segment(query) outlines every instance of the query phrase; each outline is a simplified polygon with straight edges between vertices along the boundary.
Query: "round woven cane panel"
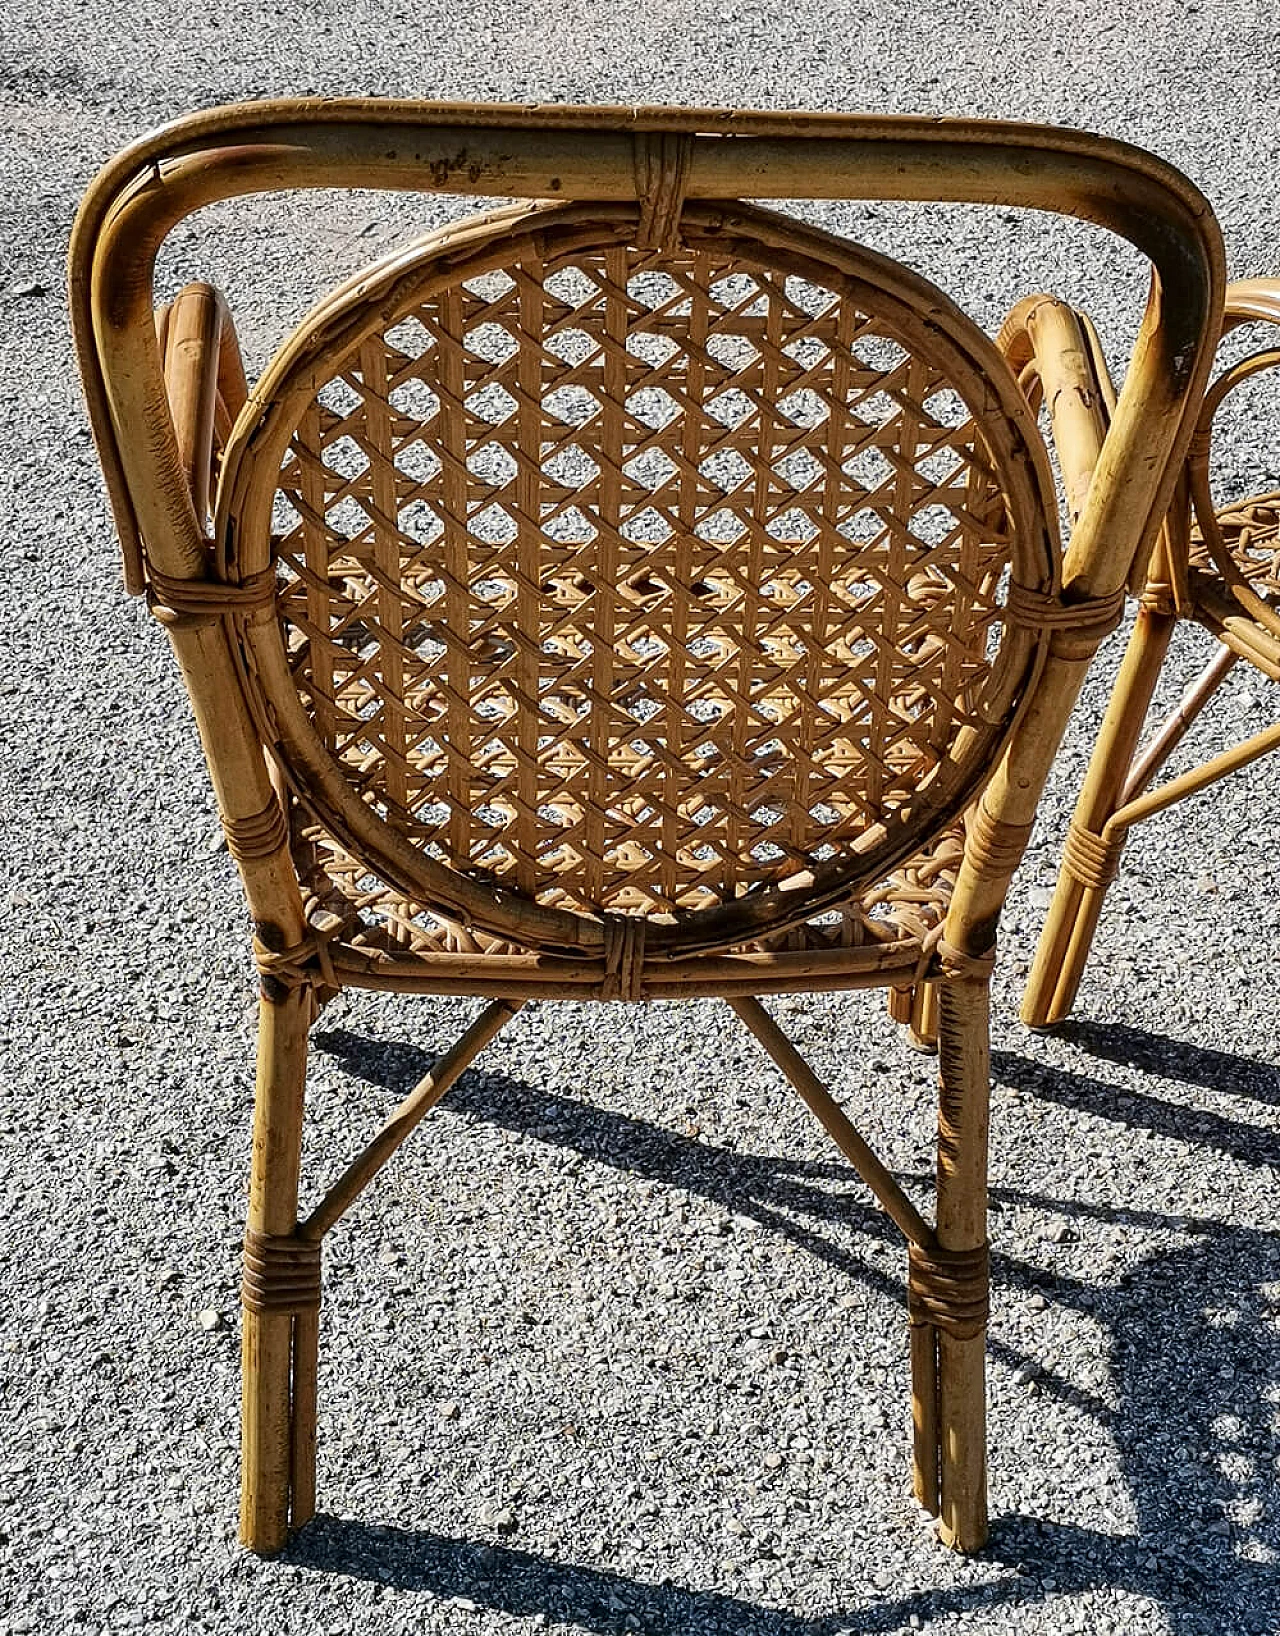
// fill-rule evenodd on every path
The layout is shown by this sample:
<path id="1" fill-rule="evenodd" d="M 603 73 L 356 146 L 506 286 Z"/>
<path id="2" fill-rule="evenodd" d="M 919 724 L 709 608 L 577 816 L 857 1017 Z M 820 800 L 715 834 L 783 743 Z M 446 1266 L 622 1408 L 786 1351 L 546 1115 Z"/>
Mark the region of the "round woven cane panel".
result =
<path id="1" fill-rule="evenodd" d="M 276 392 L 293 414 L 273 511 L 288 665 L 321 740 L 364 805 L 423 857 L 557 908 L 685 916 L 865 849 L 868 880 L 940 831 L 981 777 L 1007 728 L 1021 683 L 1000 660 L 1000 594 L 1012 567 L 1027 584 L 1045 577 L 1043 516 L 1011 520 L 1009 493 L 1043 495 L 1037 468 L 971 355 L 954 309 L 923 318 L 886 286 L 885 264 L 846 245 L 824 265 L 813 251 L 833 242 L 789 223 L 805 254 L 781 244 L 780 219 L 734 206 L 730 232 L 712 210 L 687 209 L 678 247 L 635 248 L 636 210 L 546 213 L 538 232 L 502 226 L 470 253 L 425 247 L 416 266 L 397 265 L 394 312 L 318 369 L 305 357 Z"/>

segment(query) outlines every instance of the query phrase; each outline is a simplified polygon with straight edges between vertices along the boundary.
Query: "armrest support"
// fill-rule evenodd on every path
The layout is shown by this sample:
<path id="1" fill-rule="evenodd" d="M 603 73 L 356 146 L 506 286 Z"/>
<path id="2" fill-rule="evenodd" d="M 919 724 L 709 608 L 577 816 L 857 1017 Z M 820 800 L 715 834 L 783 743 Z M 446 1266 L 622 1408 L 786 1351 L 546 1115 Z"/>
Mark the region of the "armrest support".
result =
<path id="1" fill-rule="evenodd" d="M 179 455 L 190 486 L 194 511 L 203 528 L 208 523 L 216 482 L 215 459 L 224 446 L 232 424 L 249 395 L 234 323 L 225 298 L 210 284 L 194 283 L 185 287 L 170 305 L 156 312 L 156 328 L 164 379 Z"/>
<path id="2" fill-rule="evenodd" d="M 1110 422 L 1115 395 L 1090 322 L 1065 303 L 1046 294 L 1029 295 L 1011 311 L 996 339 L 1034 410 L 1043 404 L 1049 414 L 1050 430 L 1062 472 L 1069 519 L 1073 528 L 1082 513 Z"/>

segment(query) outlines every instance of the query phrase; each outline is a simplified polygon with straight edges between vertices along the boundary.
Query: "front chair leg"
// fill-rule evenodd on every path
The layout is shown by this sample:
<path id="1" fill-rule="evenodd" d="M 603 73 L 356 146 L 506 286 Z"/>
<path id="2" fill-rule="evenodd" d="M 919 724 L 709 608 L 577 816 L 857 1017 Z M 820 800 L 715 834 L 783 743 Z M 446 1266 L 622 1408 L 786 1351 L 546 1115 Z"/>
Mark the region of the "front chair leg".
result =
<path id="1" fill-rule="evenodd" d="M 985 1398 L 985 1342 L 989 1285 L 986 1225 L 989 1082 L 988 987 L 986 979 L 963 979 L 939 984 L 939 1102 L 936 1242 L 910 1246 L 909 1296 L 916 1434 L 916 1492 L 925 1507 L 939 1515 L 943 1541 L 965 1552 L 979 1549 L 987 1538 Z"/>
<path id="2" fill-rule="evenodd" d="M 319 1290 L 319 1245 L 305 1243 L 296 1236 L 301 1135 L 311 994 L 304 986 L 261 998 L 251 1183 L 245 1250 L 243 1336 L 241 1542 L 260 1555 L 278 1552 L 314 1511 L 315 1368 Z"/>

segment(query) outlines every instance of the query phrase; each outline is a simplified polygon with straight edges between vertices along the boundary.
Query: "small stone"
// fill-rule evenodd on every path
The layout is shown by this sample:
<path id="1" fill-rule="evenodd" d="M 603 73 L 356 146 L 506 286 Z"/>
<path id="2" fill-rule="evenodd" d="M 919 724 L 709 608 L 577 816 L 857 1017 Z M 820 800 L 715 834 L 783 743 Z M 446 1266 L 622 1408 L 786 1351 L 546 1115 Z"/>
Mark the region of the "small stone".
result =
<path id="1" fill-rule="evenodd" d="M 207 1332 L 214 1332 L 222 1330 L 226 1325 L 222 1315 L 213 1308 L 201 1309 L 198 1315 L 197 1321 L 201 1329 Z"/>
<path id="2" fill-rule="evenodd" d="M 516 1518 L 512 1508 L 491 1501 L 480 1507 L 479 1519 L 482 1524 L 492 1527 L 500 1534 L 510 1534 L 516 1529 Z"/>
<path id="3" fill-rule="evenodd" d="M 447 1400 L 438 1404 L 438 1412 L 441 1419 L 448 1422 L 457 1421 L 460 1415 L 460 1406 L 455 1400 Z"/>
<path id="4" fill-rule="evenodd" d="M 1216 879 L 1208 873 L 1200 873 L 1196 879 L 1196 891 L 1202 894 L 1210 894 L 1218 892 L 1219 888 Z"/>
<path id="5" fill-rule="evenodd" d="M 778 1470 L 783 1465 L 783 1457 L 780 1453 L 774 1452 L 764 1455 L 763 1464 L 767 1470 Z"/>
<path id="6" fill-rule="evenodd" d="M 770 1352 L 768 1361 L 771 1365 L 778 1366 L 784 1364 L 787 1360 L 789 1355 L 785 1347 L 777 1347 Z"/>
<path id="7" fill-rule="evenodd" d="M 28 280 L 15 283 L 10 286 L 10 292 L 13 296 L 23 298 L 32 298 L 42 296 L 46 293 L 46 287 L 37 280 Z"/>
<path id="8" fill-rule="evenodd" d="M 207 845 L 207 851 L 209 855 L 214 855 L 227 849 L 227 840 L 223 828 L 219 826 L 214 830 L 210 832 Z"/>
<path id="9" fill-rule="evenodd" d="M 1058 1227 L 1053 1234 L 1053 1242 L 1057 1244 L 1066 1244 L 1076 1242 L 1078 1238 L 1078 1234 L 1075 1229 L 1065 1224 Z"/>
<path id="10" fill-rule="evenodd" d="M 1031 1311 L 1040 1312 L 1046 1310 L 1048 1304 L 1044 1296 L 1038 1292 L 1032 1294 L 1027 1301 L 1027 1306 Z"/>

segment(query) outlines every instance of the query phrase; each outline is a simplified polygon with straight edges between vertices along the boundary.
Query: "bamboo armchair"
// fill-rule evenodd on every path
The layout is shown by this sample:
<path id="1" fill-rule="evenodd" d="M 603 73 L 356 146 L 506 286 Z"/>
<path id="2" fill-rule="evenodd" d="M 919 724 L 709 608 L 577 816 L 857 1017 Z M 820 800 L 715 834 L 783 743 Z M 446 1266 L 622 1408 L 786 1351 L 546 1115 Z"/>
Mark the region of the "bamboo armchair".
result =
<path id="1" fill-rule="evenodd" d="M 1021 1014 L 1027 1023 L 1042 1027 L 1064 1019 L 1074 1003 L 1110 883 L 1115 880 L 1130 829 L 1280 747 L 1280 722 L 1152 788 L 1159 774 L 1239 660 L 1248 661 L 1274 682 L 1280 679 L 1280 492 L 1252 496 L 1216 509 L 1211 490 L 1210 465 L 1215 417 L 1232 391 L 1280 364 L 1280 349 L 1268 345 L 1236 361 L 1220 373 L 1206 393 L 1175 500 L 1146 570 L 1139 560 L 1132 578 L 1141 605 L 1071 823 L 1057 886 L 1041 936 Z M 1217 638 L 1218 650 L 1186 687 L 1177 704 L 1142 748 L 1138 743 L 1178 620 L 1193 620 Z M 1093 327 L 1076 314 L 1087 341 L 1084 364 L 1094 415 L 1081 434 L 1082 466 L 1080 493 L 1087 492 L 1091 462 L 1102 442 L 1115 391 Z M 1222 335 L 1254 323 L 1280 324 L 1280 281 L 1252 280 L 1227 287 Z M 1036 382 L 1036 363 L 1025 337 L 1013 346 L 1024 369 L 1024 385 Z"/>
<path id="2" fill-rule="evenodd" d="M 985 1539 L 987 1006 L 996 923 L 1052 758 L 1092 653 L 1119 617 L 1126 574 L 1168 504 L 1221 317 L 1221 247 L 1212 213 L 1184 178 L 1138 151 L 1074 133 L 990 123 L 771 114 L 343 102 L 262 104 L 195 116 L 143 140 L 107 167 L 83 203 L 71 251 L 72 302 L 88 401 L 134 592 L 145 592 L 180 662 L 254 920 L 261 995 L 253 1164 L 245 1248 L 242 1539 L 271 1552 L 312 1515 L 321 1239 L 413 1127 L 528 997 L 620 1002 L 714 994 L 728 999 L 860 1172 L 907 1240 L 916 1492 L 957 1547 Z M 939 290 L 887 258 L 752 205 L 739 196 L 939 199 L 1054 209 L 1108 225 L 1151 257 L 1154 283 L 1136 358 L 1065 558 L 1047 456 L 1029 405 L 1001 354 Z M 204 204 L 234 195 L 321 185 L 438 190 L 533 200 L 436 234 L 371 268 L 316 307 L 249 391 L 224 300 L 194 285 L 152 322 L 154 257 L 170 229 Z M 928 1222 L 786 1040 L 758 996 L 878 985 L 908 996 L 937 989 L 940 1064 L 936 1225 Z M 300 1147 L 308 1029 L 319 1005 L 346 985 L 484 997 L 485 1009 L 316 1205 L 299 1215 Z"/>

